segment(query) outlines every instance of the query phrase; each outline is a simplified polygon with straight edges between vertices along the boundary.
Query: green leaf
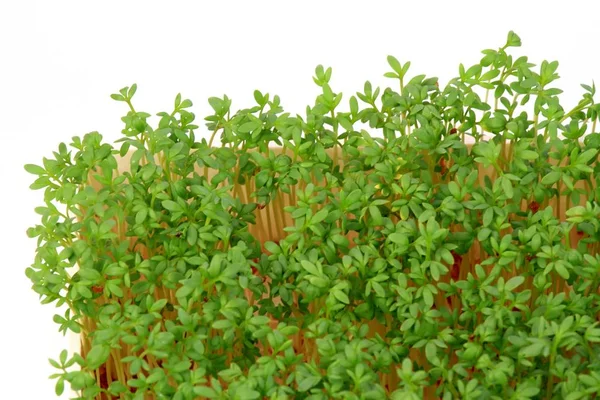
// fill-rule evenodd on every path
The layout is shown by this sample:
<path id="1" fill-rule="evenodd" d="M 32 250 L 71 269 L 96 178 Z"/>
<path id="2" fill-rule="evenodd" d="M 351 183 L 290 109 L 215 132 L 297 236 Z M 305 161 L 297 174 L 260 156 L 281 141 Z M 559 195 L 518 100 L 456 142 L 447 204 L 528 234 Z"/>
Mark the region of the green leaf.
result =
<path id="1" fill-rule="evenodd" d="M 539 156 L 539 154 L 537 152 L 529 150 L 523 150 L 519 152 L 519 157 L 525 160 L 534 160 L 538 158 Z"/>
<path id="2" fill-rule="evenodd" d="M 318 288 L 324 289 L 327 288 L 329 283 L 327 279 L 316 276 L 312 276 L 309 278 L 309 282 L 313 285 Z"/>
<path id="3" fill-rule="evenodd" d="M 522 396 L 526 398 L 530 398 L 536 396 L 540 391 L 540 389 L 536 387 L 526 387 L 528 388 L 517 389 L 517 394 L 518 392 L 520 396 Z"/>
<path id="4" fill-rule="evenodd" d="M 221 330 L 230 328 L 234 325 L 228 320 L 224 319 L 216 321 L 212 324 L 212 328 Z"/>
<path id="5" fill-rule="evenodd" d="M 257 104 L 261 105 L 261 106 L 265 104 L 265 99 L 261 92 L 259 90 L 255 90 L 253 94 L 254 96 L 254 98 L 257 103 Z"/>
<path id="6" fill-rule="evenodd" d="M 307 260 L 301 260 L 301 264 L 304 269 L 310 274 L 316 276 L 317 276 L 321 275 L 318 269 L 314 264 Z"/>
<path id="7" fill-rule="evenodd" d="M 492 208 L 487 208 L 484 213 L 483 216 L 483 225 L 484 227 L 488 227 L 492 222 L 494 216 L 494 212 Z"/>
<path id="8" fill-rule="evenodd" d="M 520 47 L 521 45 L 521 40 L 519 36 L 514 32 L 511 29 L 508 34 L 507 38 L 506 47 Z"/>
<path id="9" fill-rule="evenodd" d="M 96 281 L 101 279 L 101 274 L 97 271 L 93 269 L 89 268 L 83 268 L 79 270 L 78 275 L 84 279 L 92 281 Z"/>
<path id="10" fill-rule="evenodd" d="M 486 82 L 497 77 L 500 73 L 500 70 L 496 69 L 493 69 L 485 73 L 480 77 L 480 81 L 482 82 Z"/>
<path id="11" fill-rule="evenodd" d="M 392 242 L 396 244 L 408 244 L 408 238 L 407 236 L 397 232 L 395 232 L 388 235 L 388 239 Z"/>
<path id="12" fill-rule="evenodd" d="M 142 224 L 145 220 L 148 214 L 148 210 L 145 208 L 144 208 L 137 212 L 135 219 L 136 224 Z"/>
<path id="13" fill-rule="evenodd" d="M 195 265 L 198 266 L 203 264 L 205 260 L 202 258 L 198 256 L 191 256 L 193 257 L 188 257 L 186 260 L 187 263 L 191 265 Z"/>
<path id="14" fill-rule="evenodd" d="M 49 358 L 48 360 L 49 362 L 54 368 L 61 369 L 61 365 L 56 361 L 52 359 Z"/>
<path id="15" fill-rule="evenodd" d="M 561 176 L 561 172 L 559 171 L 551 171 L 542 178 L 541 183 L 544 185 L 552 185 L 559 181 Z"/>
<path id="16" fill-rule="evenodd" d="M 385 297 L 385 291 L 382 285 L 375 281 L 376 280 L 371 280 L 370 282 L 373 288 L 373 289 L 378 297 Z"/>
<path id="17" fill-rule="evenodd" d="M 30 173 L 30 174 L 39 175 L 44 175 L 47 173 L 45 169 L 39 166 L 32 164 L 26 164 L 24 167 L 26 171 Z"/>
<path id="18" fill-rule="evenodd" d="M 372 226 L 381 226 L 383 223 L 382 215 L 381 214 L 378 207 L 376 206 L 369 206 L 370 221 Z"/>
<path id="19" fill-rule="evenodd" d="M 253 325 L 260 326 L 266 325 L 270 322 L 270 318 L 266 316 L 262 315 L 255 315 L 257 316 L 253 316 L 250 321 Z"/>
<path id="20" fill-rule="evenodd" d="M 186 236 L 187 241 L 190 246 L 194 246 L 195 245 L 197 241 L 198 235 L 197 229 L 192 225 L 191 224 L 188 228 L 187 233 L 187 238 Z"/>
<path id="21" fill-rule="evenodd" d="M 595 157 L 598 151 L 595 149 L 589 149 L 580 154 L 576 161 L 579 164 L 585 164 Z"/>
<path id="22" fill-rule="evenodd" d="M 426 359 L 431 363 L 435 365 L 435 361 L 437 360 L 437 346 L 432 342 L 428 342 L 425 348 Z"/>
<path id="23" fill-rule="evenodd" d="M 128 91 L 127 96 L 130 100 L 133 97 L 137 90 L 137 84 L 135 83 L 134 82 Z"/>
<path id="24" fill-rule="evenodd" d="M 203 398 L 214 399 L 218 397 L 218 395 L 215 390 L 209 387 L 203 386 L 195 386 L 193 390 L 195 395 L 199 396 Z"/>
<path id="25" fill-rule="evenodd" d="M 530 357 L 536 357 L 542 354 L 542 352 L 546 346 L 544 342 L 540 340 L 537 340 L 537 341 L 523 348 L 518 352 L 520 356 L 529 358 Z"/>
<path id="26" fill-rule="evenodd" d="M 235 399 L 240 399 L 240 400 L 244 399 L 252 400 L 260 398 L 260 393 L 246 386 L 242 386 L 237 388 L 238 389 L 234 392 L 236 393 Z"/>
<path id="27" fill-rule="evenodd" d="M 60 362 L 64 365 L 67 361 L 68 353 L 66 349 L 65 349 L 61 351 L 59 358 L 60 358 Z"/>
<path id="28" fill-rule="evenodd" d="M 457 183 L 453 181 L 450 181 L 448 184 L 448 188 L 453 197 L 458 200 L 461 196 L 461 192 L 459 187 Z"/>
<path id="29" fill-rule="evenodd" d="M 110 348 L 104 344 L 98 345 L 93 345 L 86 357 L 86 366 L 90 369 L 96 369 L 106 362 L 110 353 Z"/>
<path id="30" fill-rule="evenodd" d="M 568 280 L 570 275 L 566 267 L 561 263 L 557 262 L 555 265 L 555 270 L 563 279 Z"/>
<path id="31" fill-rule="evenodd" d="M 272 242 L 268 241 L 270 242 L 265 242 L 264 246 L 267 251 L 272 254 L 277 254 L 280 252 L 280 248 L 279 247 L 276 243 Z"/>
<path id="32" fill-rule="evenodd" d="M 103 234 L 107 233 L 116 225 L 116 221 L 111 219 L 112 220 L 107 220 L 102 222 L 98 228 L 99 234 Z"/>
<path id="33" fill-rule="evenodd" d="M 116 283 L 111 280 L 112 281 L 108 281 L 106 287 L 107 285 L 108 290 L 114 295 L 118 297 L 123 297 L 124 293 L 121 287 Z"/>
<path id="34" fill-rule="evenodd" d="M 120 101 L 126 101 L 125 97 L 123 95 L 119 94 L 111 94 L 110 96 L 113 100 Z"/>
<path id="35" fill-rule="evenodd" d="M 538 85 L 538 81 L 534 78 L 527 78 L 522 81 L 521 80 L 520 86 L 526 89 L 530 89 Z"/>
<path id="36" fill-rule="evenodd" d="M 179 108 L 182 109 L 188 108 L 192 106 L 193 104 L 191 100 L 187 99 L 184 99 Z"/>
<path id="37" fill-rule="evenodd" d="M 515 276 L 511 278 L 506 282 L 505 286 L 505 290 L 510 292 L 517 288 L 519 286 L 524 282 L 525 278 L 524 276 L 518 275 L 520 276 Z"/>
<path id="38" fill-rule="evenodd" d="M 309 390 L 315 386 L 320 382 L 322 378 L 318 376 L 308 376 L 306 377 L 302 377 L 298 382 L 298 391 L 301 392 L 305 392 Z"/>
<path id="39" fill-rule="evenodd" d="M 59 378 L 55 386 L 55 393 L 57 396 L 61 396 L 63 394 L 64 390 L 64 378 Z"/>
<path id="40" fill-rule="evenodd" d="M 389 64 L 396 73 L 400 76 L 402 76 L 403 75 L 402 70 L 402 66 L 398 60 L 393 56 L 389 55 L 387 58 L 387 60 Z"/>
<path id="41" fill-rule="evenodd" d="M 221 114 L 223 111 L 225 106 L 225 102 L 223 100 L 216 97 L 209 97 L 208 101 L 210 105 L 217 114 Z"/>
<path id="42" fill-rule="evenodd" d="M 328 210 L 326 209 L 322 209 L 315 214 L 313 216 L 311 219 L 311 223 L 314 224 L 319 223 L 325 219 L 328 215 Z"/>
<path id="43" fill-rule="evenodd" d="M 77 284 L 75 287 L 81 296 L 87 299 L 91 299 L 93 296 L 93 295 L 90 289 L 84 285 L 80 284 Z"/>
<path id="44" fill-rule="evenodd" d="M 165 307 L 167 303 L 167 299 L 160 299 L 153 303 L 150 309 L 151 312 L 157 312 L 161 310 Z"/>
<path id="45" fill-rule="evenodd" d="M 332 293 L 336 299 L 345 304 L 349 304 L 350 302 L 349 298 L 347 294 L 340 290 L 334 290 Z"/>
<path id="46" fill-rule="evenodd" d="M 165 200 L 161 202 L 163 207 L 164 208 L 172 212 L 181 212 L 182 210 L 181 206 L 177 203 L 171 200 Z"/>
<path id="47" fill-rule="evenodd" d="M 240 133 L 248 133 L 253 131 L 259 127 L 260 127 L 260 123 L 259 122 L 251 121 L 240 125 L 238 129 Z"/>
<path id="48" fill-rule="evenodd" d="M 508 199 L 512 199 L 514 195 L 513 187 L 511 181 L 505 177 L 501 177 L 502 181 L 501 182 L 503 190 L 505 195 Z"/>

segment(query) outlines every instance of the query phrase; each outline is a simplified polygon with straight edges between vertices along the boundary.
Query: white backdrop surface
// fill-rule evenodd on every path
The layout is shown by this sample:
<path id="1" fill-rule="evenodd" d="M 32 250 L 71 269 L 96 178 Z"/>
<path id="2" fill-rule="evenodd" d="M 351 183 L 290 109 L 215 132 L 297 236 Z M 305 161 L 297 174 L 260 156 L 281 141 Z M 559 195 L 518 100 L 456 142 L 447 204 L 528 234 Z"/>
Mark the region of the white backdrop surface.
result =
<path id="1" fill-rule="evenodd" d="M 98 130 L 110 142 L 118 138 L 123 125 L 119 118 L 127 112 L 123 104 L 110 100 L 109 95 L 135 82 L 139 85 L 135 100 L 136 109 L 149 112 L 170 111 L 177 92 L 194 101 L 193 109 L 200 123 L 210 110 L 206 98 L 226 94 L 233 99 L 234 108 L 251 106 L 253 89 L 280 95 L 285 110 L 301 114 L 307 104 L 312 104 L 319 90 L 311 80 L 316 64 L 333 67 L 332 88 L 348 96 L 361 89 L 367 78 L 375 85 L 391 84 L 381 75 L 388 70 L 386 55 L 395 55 L 401 62 L 412 61 L 411 74 L 421 73 L 440 77 L 442 85 L 457 74 L 460 61 L 468 66 L 480 60 L 482 49 L 502 47 L 509 29 L 520 35 L 524 46 L 513 50 L 516 55 L 526 54 L 538 65 L 543 59 L 559 60 L 560 88 L 565 89 L 564 99 L 569 106 L 574 105 L 582 92 L 579 83 L 600 82 L 600 3 L 593 1 L 512 1 L 492 2 L 474 1 L 224 1 L 0 1 L 0 167 L 0 212 L 4 214 L 0 228 L 0 307 L 0 399 L 54 399 L 54 382 L 47 378 L 54 371 L 47 361 L 69 345 L 52 320 L 56 310 L 52 305 L 41 306 L 24 272 L 34 258 L 35 241 L 26 237 L 25 230 L 39 220 L 32 208 L 42 204 L 42 193 L 27 189 L 34 178 L 22 169 L 25 163 L 38 163 L 62 142 L 69 142 L 72 136 Z"/>

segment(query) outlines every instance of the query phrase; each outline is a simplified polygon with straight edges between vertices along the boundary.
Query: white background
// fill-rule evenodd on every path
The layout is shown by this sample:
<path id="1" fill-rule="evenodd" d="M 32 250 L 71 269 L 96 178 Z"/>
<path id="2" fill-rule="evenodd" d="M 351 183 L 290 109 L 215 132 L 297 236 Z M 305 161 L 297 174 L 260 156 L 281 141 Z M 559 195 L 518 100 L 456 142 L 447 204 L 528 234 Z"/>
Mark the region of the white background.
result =
<path id="1" fill-rule="evenodd" d="M 42 194 L 27 189 L 34 177 L 23 171 L 24 163 L 41 163 L 41 159 L 73 136 L 97 130 L 110 142 L 119 137 L 126 106 L 109 99 L 109 95 L 134 82 L 139 85 L 135 101 L 136 109 L 149 112 L 170 111 L 177 92 L 194 101 L 193 110 L 201 124 L 209 109 L 206 98 L 226 94 L 234 99 L 234 108 L 251 106 L 253 89 L 280 95 L 285 110 L 301 114 L 307 104 L 312 104 L 319 90 L 311 81 L 316 64 L 333 67 L 332 90 L 345 92 L 347 98 L 362 87 L 365 79 L 379 85 L 390 84 L 382 76 L 388 69 L 385 56 L 393 54 L 402 62 L 412 61 L 411 72 L 441 77 L 441 85 L 457 74 L 460 61 L 468 67 L 481 59 L 481 49 L 501 47 L 510 29 L 521 35 L 523 47 L 514 51 L 515 55 L 527 54 L 538 65 L 543 59 L 559 60 L 560 85 L 567 107 L 576 104 L 582 91 L 578 84 L 600 81 L 598 39 L 600 35 L 600 4 L 596 1 L 397 1 L 393 2 L 315 1 L 60 1 L 0 0 L 0 211 L 3 215 L 0 233 L 0 399 L 52 399 L 54 382 L 46 378 L 54 372 L 46 360 L 68 346 L 68 339 L 59 334 L 52 318 L 56 311 L 52 305 L 41 306 L 24 273 L 34 257 L 35 241 L 26 237 L 25 230 L 39 220 L 32 208 L 41 205 Z"/>

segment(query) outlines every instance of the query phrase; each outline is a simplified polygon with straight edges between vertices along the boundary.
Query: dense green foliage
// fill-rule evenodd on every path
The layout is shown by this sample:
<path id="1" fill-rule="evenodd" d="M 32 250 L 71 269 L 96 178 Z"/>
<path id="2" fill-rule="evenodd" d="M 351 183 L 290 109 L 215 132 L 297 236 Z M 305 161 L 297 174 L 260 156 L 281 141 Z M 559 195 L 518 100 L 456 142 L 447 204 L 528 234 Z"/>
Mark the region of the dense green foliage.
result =
<path id="1" fill-rule="evenodd" d="M 330 87 L 331 69 L 318 66 L 314 80 L 321 93 L 303 116 L 284 113 L 278 97 L 255 91 L 255 106 L 233 113 L 229 97 L 208 99 L 215 113 L 206 118 L 211 140 L 197 140 L 191 101 L 176 97 L 174 111 L 159 113 L 158 127 L 149 125 L 150 114 L 133 109 L 134 85 L 111 96 L 129 106 L 119 150 L 93 132 L 64 145 L 40 166 L 26 165 L 28 171 L 39 176 L 31 188 L 44 190 L 44 205 L 35 210 L 43 217 L 27 234 L 38 239 L 37 257 L 27 273 L 43 302 L 64 305 L 65 313 L 54 316 L 62 331 L 82 333 L 82 351 L 53 360 L 58 394 L 68 382 L 81 398 L 162 399 L 467 399 L 589 399 L 600 391 L 600 254 L 598 134 L 596 128 L 600 106 L 594 102 L 595 87 L 584 85 L 583 99 L 569 112 L 559 104 L 557 62 L 544 62 L 538 68 L 525 57 L 515 59 L 506 52 L 521 42 L 512 31 L 502 49 L 485 51 L 480 63 L 459 69 L 459 76 L 441 88 L 436 78 L 408 75 L 409 66 L 389 57 L 393 87 L 380 90 L 365 82 L 364 91 L 345 100 Z M 130 156 L 128 171 L 118 171 L 118 156 Z"/>

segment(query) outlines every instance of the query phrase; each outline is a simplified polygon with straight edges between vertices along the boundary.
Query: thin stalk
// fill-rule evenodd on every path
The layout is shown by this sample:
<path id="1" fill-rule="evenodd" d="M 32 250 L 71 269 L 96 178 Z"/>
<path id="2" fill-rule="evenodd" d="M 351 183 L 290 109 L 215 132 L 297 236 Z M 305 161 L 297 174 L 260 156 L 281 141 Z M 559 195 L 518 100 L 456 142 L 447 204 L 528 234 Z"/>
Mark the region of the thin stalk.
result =
<path id="1" fill-rule="evenodd" d="M 563 182 L 559 181 L 557 187 L 558 192 L 557 199 L 557 206 L 556 217 L 560 222 L 562 219 L 561 206 L 562 200 L 561 202 L 562 197 L 561 195 L 562 183 Z"/>
<path id="2" fill-rule="evenodd" d="M 268 234 L 268 240 L 275 240 L 275 238 L 273 232 L 272 221 L 270 209 L 272 208 L 272 202 L 270 202 L 263 210 L 266 214 L 266 219 Z"/>
<path id="3" fill-rule="evenodd" d="M 213 131 L 209 140 L 208 145 L 209 148 L 212 148 L 215 137 L 218 130 L 220 128 L 218 124 Z M 205 166 L 204 171 L 204 175 L 208 180 L 208 166 Z"/>
<path id="4" fill-rule="evenodd" d="M 105 365 L 106 365 L 106 369 L 107 385 L 110 386 L 112 382 L 112 365 L 110 356 Z"/>
<path id="5" fill-rule="evenodd" d="M 255 227 L 258 240 L 263 245 L 265 241 L 265 235 L 266 233 L 264 223 L 262 216 L 262 210 L 257 208 L 255 211 L 256 222 Z M 247 180 L 245 186 L 246 186 L 246 190 L 247 200 L 249 204 L 251 197 L 251 180 Z"/>
<path id="6" fill-rule="evenodd" d="M 286 225 L 285 216 L 284 206 L 282 193 L 279 190 L 276 195 L 276 204 L 275 208 L 279 213 L 279 215 L 276 214 L 276 222 L 278 222 L 277 228 L 278 230 L 278 235 L 280 235 L 280 237 L 283 237 L 285 233 L 284 234 L 284 229 Z"/>
<path id="7" fill-rule="evenodd" d="M 334 123 L 335 119 L 335 114 L 333 110 L 331 110 L 332 128 L 333 126 L 334 137 L 335 139 L 334 144 L 333 159 L 332 170 L 336 168 L 338 157 L 338 124 Z"/>
<path id="8" fill-rule="evenodd" d="M 563 122 L 574 114 L 578 112 L 583 111 L 591 100 L 587 99 L 584 101 L 562 117 L 559 121 L 559 124 Z"/>
<path id="9" fill-rule="evenodd" d="M 557 345 L 553 344 L 550 356 L 550 361 L 548 367 L 548 378 L 546 388 L 546 396 L 547 400 L 552 398 L 553 384 L 553 377 L 552 370 L 554 362 L 556 351 L 556 346 Z M 554 340 L 556 343 L 556 338 Z"/>

